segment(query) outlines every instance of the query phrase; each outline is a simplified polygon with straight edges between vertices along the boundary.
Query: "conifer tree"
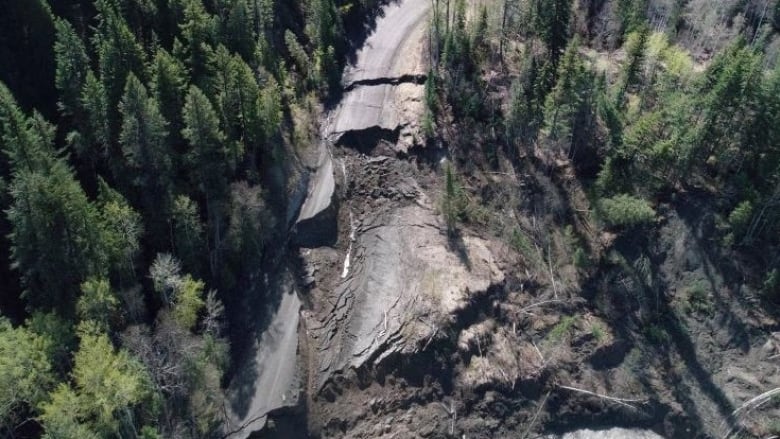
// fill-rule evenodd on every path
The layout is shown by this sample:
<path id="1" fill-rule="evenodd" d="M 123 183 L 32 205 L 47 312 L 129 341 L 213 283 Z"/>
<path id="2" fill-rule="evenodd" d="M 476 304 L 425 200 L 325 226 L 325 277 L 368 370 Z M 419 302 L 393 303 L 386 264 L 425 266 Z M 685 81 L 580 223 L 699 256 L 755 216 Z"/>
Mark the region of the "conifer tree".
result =
<path id="1" fill-rule="evenodd" d="M 226 195 L 228 178 L 228 168 L 227 164 L 231 157 L 229 150 L 225 146 L 225 135 L 220 129 L 218 116 L 211 103 L 204 93 L 195 86 L 191 86 L 186 97 L 183 111 L 184 127 L 182 134 L 189 144 L 191 148 L 188 154 L 188 159 L 192 169 L 193 183 L 198 187 L 205 198 L 209 229 L 211 233 L 210 262 L 212 274 L 216 273 L 219 264 L 222 241 L 222 235 L 223 201 Z"/>

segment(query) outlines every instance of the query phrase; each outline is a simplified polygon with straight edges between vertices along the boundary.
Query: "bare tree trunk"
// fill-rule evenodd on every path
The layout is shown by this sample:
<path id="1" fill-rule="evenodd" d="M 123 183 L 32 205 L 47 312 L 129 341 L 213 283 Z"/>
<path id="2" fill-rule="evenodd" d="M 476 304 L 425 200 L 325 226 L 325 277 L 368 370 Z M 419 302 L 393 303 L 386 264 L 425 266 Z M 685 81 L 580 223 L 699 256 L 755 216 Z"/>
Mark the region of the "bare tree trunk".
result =
<path id="1" fill-rule="evenodd" d="M 446 14 L 445 31 L 445 35 L 449 33 L 450 29 L 450 0 L 446 0 L 446 10 L 445 8 Z"/>
<path id="2" fill-rule="evenodd" d="M 500 35 L 499 48 L 499 56 L 502 69 L 505 67 L 504 51 L 505 37 L 506 39 L 505 31 L 508 13 L 507 14 L 508 4 L 508 0 L 504 0 L 503 4 L 502 19 Z"/>

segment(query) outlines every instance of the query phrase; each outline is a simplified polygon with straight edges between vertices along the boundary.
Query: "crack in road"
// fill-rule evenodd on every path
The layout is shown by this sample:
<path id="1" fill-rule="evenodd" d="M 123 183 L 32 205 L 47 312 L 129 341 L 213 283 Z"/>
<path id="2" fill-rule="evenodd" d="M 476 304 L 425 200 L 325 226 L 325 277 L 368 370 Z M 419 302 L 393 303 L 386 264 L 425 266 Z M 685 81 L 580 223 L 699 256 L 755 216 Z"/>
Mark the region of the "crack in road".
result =
<path id="1" fill-rule="evenodd" d="M 344 86 L 343 91 L 347 93 L 359 87 L 386 85 L 397 86 L 403 84 L 409 84 L 424 85 L 427 80 L 428 74 L 405 74 L 397 77 L 383 77 L 367 79 L 356 80 Z"/>

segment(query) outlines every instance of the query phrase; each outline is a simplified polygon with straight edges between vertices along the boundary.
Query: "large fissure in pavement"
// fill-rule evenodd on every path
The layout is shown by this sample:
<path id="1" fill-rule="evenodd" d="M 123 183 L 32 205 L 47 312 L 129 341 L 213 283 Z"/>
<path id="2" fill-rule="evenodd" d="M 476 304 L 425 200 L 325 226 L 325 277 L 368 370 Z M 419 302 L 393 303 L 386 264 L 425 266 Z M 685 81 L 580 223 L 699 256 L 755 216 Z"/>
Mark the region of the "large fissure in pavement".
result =
<path id="1" fill-rule="evenodd" d="M 382 77 L 358 80 L 352 82 L 344 86 L 343 90 L 345 93 L 353 90 L 359 87 L 368 86 L 389 85 L 396 86 L 402 84 L 412 84 L 423 85 L 427 79 L 427 74 L 406 74 L 396 77 Z"/>
<path id="2" fill-rule="evenodd" d="M 400 126 L 393 130 L 380 127 L 381 126 L 374 126 L 364 129 L 347 131 L 341 134 L 336 142 L 336 146 L 351 148 L 363 154 L 370 155 L 375 150 L 384 145 L 390 148 L 396 144 L 399 138 L 401 129 Z"/>

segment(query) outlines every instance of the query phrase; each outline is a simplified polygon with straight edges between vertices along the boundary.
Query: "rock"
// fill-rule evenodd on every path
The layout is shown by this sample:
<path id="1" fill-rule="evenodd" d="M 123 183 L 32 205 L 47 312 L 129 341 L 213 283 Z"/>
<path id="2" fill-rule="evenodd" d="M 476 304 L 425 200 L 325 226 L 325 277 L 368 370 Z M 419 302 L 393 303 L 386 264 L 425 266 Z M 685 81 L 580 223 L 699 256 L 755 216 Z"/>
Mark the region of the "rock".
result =
<path id="1" fill-rule="evenodd" d="M 611 428 L 613 429 L 601 430 L 591 430 L 585 429 L 567 433 L 561 436 L 547 436 L 548 439 L 663 439 L 663 437 L 649 430 L 644 430 L 617 428 Z"/>

